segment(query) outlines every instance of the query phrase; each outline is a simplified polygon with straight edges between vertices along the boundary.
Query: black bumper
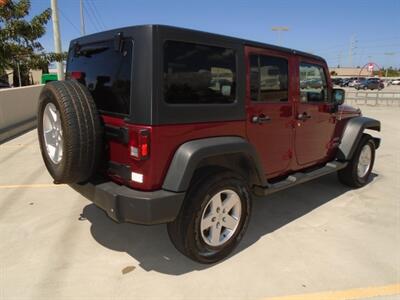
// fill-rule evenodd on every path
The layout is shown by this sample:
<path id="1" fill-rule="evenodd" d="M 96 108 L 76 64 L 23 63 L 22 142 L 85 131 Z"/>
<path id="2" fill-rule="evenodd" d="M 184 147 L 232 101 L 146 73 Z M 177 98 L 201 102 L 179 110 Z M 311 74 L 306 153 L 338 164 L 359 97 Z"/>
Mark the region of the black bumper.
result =
<path id="1" fill-rule="evenodd" d="M 78 184 L 71 184 L 70 186 L 99 207 L 105 211 L 110 218 L 117 222 L 126 222 L 149 225 L 154 224 L 166 223 L 174 220 L 179 212 L 185 193 L 178 193 L 161 190 L 146 192 L 136 190 L 108 181 L 109 182 Z"/>

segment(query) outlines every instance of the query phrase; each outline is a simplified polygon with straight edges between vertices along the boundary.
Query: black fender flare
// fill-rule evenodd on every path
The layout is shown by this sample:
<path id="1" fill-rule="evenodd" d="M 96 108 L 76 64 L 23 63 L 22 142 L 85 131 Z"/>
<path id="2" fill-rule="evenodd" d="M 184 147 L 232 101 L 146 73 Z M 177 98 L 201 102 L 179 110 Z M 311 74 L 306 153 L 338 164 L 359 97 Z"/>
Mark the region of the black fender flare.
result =
<path id="1" fill-rule="evenodd" d="M 257 179 L 257 185 L 265 186 L 266 184 L 265 174 L 258 155 L 254 147 L 243 138 L 235 136 L 229 136 L 227 137 L 217 137 L 200 139 L 187 142 L 181 145 L 176 151 L 170 165 L 162 187 L 165 190 L 177 192 L 182 192 L 187 190 L 193 175 L 199 165 L 203 160 L 208 158 L 232 154 L 237 154 L 248 161 L 253 168 Z"/>
<path id="2" fill-rule="evenodd" d="M 380 121 L 370 118 L 361 116 L 350 119 L 347 123 L 343 131 L 341 142 L 338 149 L 337 158 L 339 160 L 350 160 L 352 157 L 358 144 L 360 141 L 365 129 L 368 129 L 377 131 L 381 131 L 381 125 Z M 376 148 L 378 148 L 380 143 L 380 138 L 373 138 L 376 145 Z"/>

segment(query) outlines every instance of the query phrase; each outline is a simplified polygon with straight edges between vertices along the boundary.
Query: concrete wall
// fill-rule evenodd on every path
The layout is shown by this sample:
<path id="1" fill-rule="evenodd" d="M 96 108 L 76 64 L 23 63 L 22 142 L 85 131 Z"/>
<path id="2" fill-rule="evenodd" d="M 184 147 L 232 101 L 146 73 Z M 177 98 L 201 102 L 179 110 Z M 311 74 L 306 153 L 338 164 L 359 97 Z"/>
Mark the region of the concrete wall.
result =
<path id="1" fill-rule="evenodd" d="M 31 86 L 16 88 L 4 89 L 0 89 L 0 143 L 17 135 L 23 132 L 36 127 L 36 118 L 38 98 L 43 85 L 34 85 L 36 86 Z"/>

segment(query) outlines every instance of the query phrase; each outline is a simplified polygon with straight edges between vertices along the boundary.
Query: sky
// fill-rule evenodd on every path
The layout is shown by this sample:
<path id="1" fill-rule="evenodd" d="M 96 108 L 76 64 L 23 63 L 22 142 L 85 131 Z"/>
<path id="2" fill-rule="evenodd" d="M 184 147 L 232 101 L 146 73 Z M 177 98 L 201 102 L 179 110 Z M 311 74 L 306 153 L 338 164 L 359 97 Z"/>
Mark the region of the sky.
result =
<path id="1" fill-rule="evenodd" d="M 299 1 L 291 0 L 250 0 L 246 1 L 238 0 L 188 0 L 184 1 L 170 0 L 83 0 L 86 25 L 86 34 L 127 26 L 145 24 L 164 24 L 238 37 L 283 46 L 317 54 L 325 58 L 330 66 L 362 66 L 371 61 L 383 67 L 393 66 L 400 69 L 400 0 L 332 0 L 328 1 L 304 0 Z M 70 40 L 80 36 L 80 0 L 58 0 L 60 25 L 63 49 L 67 51 Z M 46 51 L 54 51 L 52 23 L 48 22 L 46 35 L 40 40 Z M 31 0 L 33 14 L 37 14 L 50 6 L 50 0 Z M 282 33 L 279 40 L 277 32 L 271 30 L 275 26 L 286 26 L 290 30 Z M 350 61 L 350 47 L 353 55 Z"/>

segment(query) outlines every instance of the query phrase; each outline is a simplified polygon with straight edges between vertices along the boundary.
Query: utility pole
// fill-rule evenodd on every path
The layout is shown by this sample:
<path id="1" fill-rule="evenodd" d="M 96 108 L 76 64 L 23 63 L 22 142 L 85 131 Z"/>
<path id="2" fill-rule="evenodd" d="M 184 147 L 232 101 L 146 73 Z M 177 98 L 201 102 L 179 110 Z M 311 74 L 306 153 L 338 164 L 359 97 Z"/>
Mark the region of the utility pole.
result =
<path id="1" fill-rule="evenodd" d="M 82 36 L 86 35 L 85 28 L 84 11 L 83 0 L 80 0 L 80 20 L 81 30 L 81 34 Z"/>
<path id="2" fill-rule="evenodd" d="M 289 28 L 285 26 L 274 26 L 273 28 L 272 26 L 272 31 L 276 31 L 277 33 L 278 41 L 278 45 L 281 46 L 282 46 L 282 32 L 285 31 L 289 31 Z"/>
<path id="3" fill-rule="evenodd" d="M 357 42 L 355 38 L 355 35 L 353 34 L 350 41 L 349 54 L 349 66 L 352 67 L 353 67 L 353 55 L 355 54 L 354 51 L 357 48 L 356 45 Z"/>
<path id="4" fill-rule="evenodd" d="M 396 53 L 397 52 L 385 52 L 384 55 L 389 57 L 393 57 Z M 385 75 L 386 79 L 388 76 L 388 72 L 389 66 L 386 67 Z"/>
<path id="5" fill-rule="evenodd" d="M 21 75 L 19 61 L 17 60 L 16 62 L 18 75 L 19 85 L 20 88 L 22 85 L 21 79 Z"/>
<path id="6" fill-rule="evenodd" d="M 57 0 L 51 0 L 52 17 L 53 27 L 53 34 L 55 49 L 55 53 L 61 54 L 62 52 L 59 24 Z M 63 63 L 61 62 L 56 62 L 58 80 L 63 80 L 64 78 L 64 72 Z"/>

